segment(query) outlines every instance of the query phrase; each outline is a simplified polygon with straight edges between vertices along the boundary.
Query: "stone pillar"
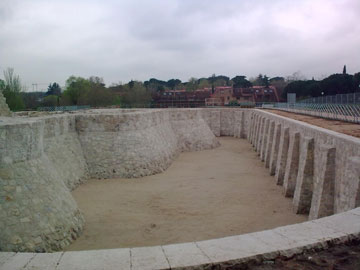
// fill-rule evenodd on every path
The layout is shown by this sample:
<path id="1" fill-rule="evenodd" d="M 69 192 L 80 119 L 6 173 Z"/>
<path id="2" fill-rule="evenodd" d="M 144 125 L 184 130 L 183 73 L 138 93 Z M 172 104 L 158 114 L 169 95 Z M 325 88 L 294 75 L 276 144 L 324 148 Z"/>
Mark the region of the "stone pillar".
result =
<path id="1" fill-rule="evenodd" d="M 256 137 L 258 122 L 258 115 L 256 114 L 255 113 L 254 118 L 252 133 L 251 140 L 251 144 L 254 146 L 255 139 Z"/>
<path id="2" fill-rule="evenodd" d="M 309 137 L 305 137 L 301 146 L 299 162 L 299 166 L 295 189 L 293 202 L 294 208 L 294 212 L 297 214 L 308 214 L 310 209 L 313 190 L 314 176 L 314 139 Z"/>
<path id="3" fill-rule="evenodd" d="M 254 137 L 253 142 L 253 146 L 256 150 L 256 145 L 257 139 L 259 135 L 260 123 L 260 119 L 261 121 L 260 115 L 256 115 L 256 124 Z"/>
<path id="4" fill-rule="evenodd" d="M 336 213 L 341 212 L 347 211 L 360 206 L 360 156 L 352 156 L 354 157 L 349 157 L 346 164 L 345 173 L 344 177 L 340 184 L 340 191 L 339 202 L 336 208 Z"/>
<path id="5" fill-rule="evenodd" d="M 336 148 L 332 146 L 326 145 L 320 145 L 320 158 L 318 164 L 319 169 L 317 175 L 315 175 L 314 187 L 309 217 L 310 220 L 319 218 L 327 216 L 334 214 L 334 201 L 335 179 L 335 166 Z"/>
<path id="6" fill-rule="evenodd" d="M 260 157 L 261 161 L 264 161 L 265 159 L 265 150 L 267 142 L 268 135 L 269 131 L 269 127 L 270 119 L 266 119 L 265 122 L 265 124 L 262 139 L 260 151 Z"/>
<path id="7" fill-rule="evenodd" d="M 299 132 L 295 132 L 291 137 L 289 147 L 287 159 L 285 172 L 284 179 L 284 193 L 285 197 L 293 197 L 295 189 L 297 176 L 298 175 L 299 161 L 299 152 L 300 134 Z"/>
<path id="8" fill-rule="evenodd" d="M 259 156 L 260 154 L 260 147 L 262 139 L 263 130 L 264 128 L 264 124 L 265 118 L 263 117 L 260 118 L 259 128 L 256 144 L 255 149 L 258 153 Z"/>
<path id="9" fill-rule="evenodd" d="M 246 138 L 245 127 L 245 112 L 243 111 L 242 110 L 240 115 L 241 115 L 240 131 L 240 138 L 244 138 L 242 139 Z"/>
<path id="10" fill-rule="evenodd" d="M 277 162 L 276 169 L 275 177 L 277 185 L 283 185 L 283 183 L 285 172 L 287 157 L 289 146 L 289 129 L 290 128 L 287 127 L 283 128 L 280 140 L 280 144 Z"/>
<path id="11" fill-rule="evenodd" d="M 255 118 L 254 113 L 251 113 L 250 118 L 249 128 L 248 137 L 248 141 L 251 143 L 253 135 L 254 128 L 255 124 Z"/>
<path id="12" fill-rule="evenodd" d="M 275 128 L 275 121 L 271 121 L 270 125 L 269 130 L 267 141 L 267 143 L 265 151 L 265 168 L 269 168 L 270 163 L 270 159 L 272 146 L 274 136 Z"/>
<path id="13" fill-rule="evenodd" d="M 275 175 L 276 171 L 277 161 L 279 155 L 279 151 L 281 132 L 281 128 L 282 130 L 281 124 L 277 124 L 275 128 L 273 140 L 271 150 L 269 166 L 270 170 L 270 175 Z"/>

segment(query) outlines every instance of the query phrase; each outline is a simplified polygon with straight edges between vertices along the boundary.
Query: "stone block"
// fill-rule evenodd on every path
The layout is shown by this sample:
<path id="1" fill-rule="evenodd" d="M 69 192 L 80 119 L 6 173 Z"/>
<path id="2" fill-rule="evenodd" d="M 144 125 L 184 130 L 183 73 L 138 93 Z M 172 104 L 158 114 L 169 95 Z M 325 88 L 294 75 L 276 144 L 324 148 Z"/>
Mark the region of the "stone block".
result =
<path id="1" fill-rule="evenodd" d="M 299 167 L 294 195 L 293 203 L 294 207 L 293 208 L 296 214 L 308 214 L 310 210 L 313 189 L 314 179 L 314 139 L 310 137 L 305 137 L 301 145 L 299 163 Z"/>
<path id="2" fill-rule="evenodd" d="M 268 136 L 269 132 L 270 123 L 270 119 L 266 119 L 262 138 L 260 150 L 260 157 L 261 161 L 265 161 L 265 151 L 267 143 Z"/>
<path id="3" fill-rule="evenodd" d="M 285 172 L 286 165 L 288 152 L 289 148 L 289 129 L 288 127 L 284 127 L 281 134 L 279 149 L 279 153 L 278 153 L 276 169 L 275 178 L 277 185 L 283 185 L 283 183 Z"/>
<path id="4" fill-rule="evenodd" d="M 344 242 L 353 238 L 358 238 L 360 235 L 360 215 L 354 214 L 351 210 L 343 213 L 332 215 L 327 217 L 321 218 L 311 221 L 312 223 L 317 225 L 323 228 L 328 228 L 334 231 L 339 235 L 339 239 Z"/>
<path id="5" fill-rule="evenodd" d="M 150 269 L 148 270 L 155 269 L 170 269 L 170 266 L 165 255 L 161 246 L 154 246 L 150 247 L 146 247 L 132 248 L 131 251 L 131 269 L 134 270 L 145 270 Z"/>
<path id="6" fill-rule="evenodd" d="M 265 121 L 265 117 L 261 117 L 260 120 L 258 135 L 256 144 L 255 149 L 258 153 L 258 155 L 260 155 L 260 151 L 262 142 L 262 139 L 264 131 Z"/>
<path id="7" fill-rule="evenodd" d="M 283 187 L 284 185 L 284 195 L 287 197 L 293 197 L 296 185 L 296 181 L 298 173 L 299 163 L 300 132 L 296 132 L 290 137 L 289 147 L 286 164 Z"/>
<path id="8" fill-rule="evenodd" d="M 270 160 L 272 147 L 274 137 L 275 129 L 275 121 L 271 121 L 270 124 L 269 130 L 266 147 L 265 152 L 265 168 L 269 168 L 270 164 Z"/>
<path id="9" fill-rule="evenodd" d="M 242 235 L 234 236 L 211 240 L 197 242 L 199 247 L 210 259 L 214 264 L 218 264 L 225 269 L 228 269 L 225 267 L 234 267 L 246 261 L 266 256 L 268 258 L 275 258 L 279 254 L 277 248 L 262 241 L 260 236 L 255 233 L 251 234 L 246 234 Z"/>
<path id="10" fill-rule="evenodd" d="M 130 270 L 130 249 L 109 249 L 107 250 L 101 250 L 79 251 L 65 252 L 60 261 L 57 270 L 100 270 L 98 269 L 107 270 L 119 269 L 124 270 Z"/>
<path id="11" fill-rule="evenodd" d="M 171 269 L 183 268 L 191 266 L 198 266 L 190 269 L 206 269 L 210 267 L 211 263 L 210 259 L 200 250 L 196 243 L 186 243 L 182 244 L 167 245 L 163 246 L 163 249 L 168 261 L 169 261 Z"/>
<path id="12" fill-rule="evenodd" d="M 7 259 L 0 267 L 1 270 L 17 270 L 24 269 L 31 260 L 35 257 L 36 253 L 17 253 L 17 254 Z"/>
<path id="13" fill-rule="evenodd" d="M 256 139 L 258 130 L 259 120 L 259 115 L 256 114 L 254 115 L 253 130 L 251 139 L 251 143 L 254 147 Z"/>
<path id="14" fill-rule="evenodd" d="M 0 267 L 3 264 L 17 253 L 11 252 L 0 252 Z"/>
<path id="15" fill-rule="evenodd" d="M 275 128 L 272 145 L 271 150 L 269 165 L 270 175 L 275 175 L 276 171 L 277 161 L 279 155 L 279 151 L 281 134 L 281 128 L 282 130 L 281 124 L 277 124 L 275 127 Z"/>
<path id="16" fill-rule="evenodd" d="M 274 232 L 279 234 L 287 238 L 295 244 L 295 245 L 304 249 L 313 248 L 322 248 L 327 247 L 327 241 L 337 238 L 345 237 L 343 233 L 329 227 L 324 227 L 321 223 L 307 222 L 302 223 L 280 227 L 273 230 Z"/>
<path id="17" fill-rule="evenodd" d="M 25 268 L 27 270 L 55 270 L 60 259 L 63 253 L 64 252 L 58 252 L 56 253 L 37 253 L 36 255 Z"/>
<path id="18" fill-rule="evenodd" d="M 339 198 L 339 202 L 337 210 L 339 212 L 347 211 L 360 206 L 360 157 L 358 156 L 348 157 L 346 164 L 344 176 L 341 182 L 340 187 Z"/>
<path id="19" fill-rule="evenodd" d="M 334 209 L 335 175 L 335 168 L 336 148 L 332 146 L 328 145 L 320 145 L 320 158 L 317 166 L 319 166 L 319 173 L 315 175 L 314 182 L 314 187 L 309 217 L 310 220 L 331 215 L 334 214 Z"/>

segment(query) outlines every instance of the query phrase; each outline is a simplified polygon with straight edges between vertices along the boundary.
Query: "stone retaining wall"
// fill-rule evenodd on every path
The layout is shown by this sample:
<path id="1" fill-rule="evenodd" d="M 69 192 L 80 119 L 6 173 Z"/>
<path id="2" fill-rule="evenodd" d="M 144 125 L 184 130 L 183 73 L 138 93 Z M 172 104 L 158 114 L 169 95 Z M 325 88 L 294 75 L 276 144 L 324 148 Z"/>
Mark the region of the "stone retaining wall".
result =
<path id="1" fill-rule="evenodd" d="M 93 259 L 98 257 L 101 266 L 124 265 L 124 270 L 132 265 L 132 269 L 169 269 L 180 268 L 202 269 L 211 265 L 231 266 L 255 257 L 274 256 L 288 251 L 299 252 L 315 245 L 325 245 L 329 241 L 345 241 L 350 237 L 359 237 L 359 209 L 348 211 L 360 205 L 360 139 L 327 130 L 260 110 L 222 108 L 204 109 L 137 110 L 128 111 L 104 110 L 37 118 L 13 118 L 0 123 L 0 227 L 5 229 L 0 231 L 0 251 L 50 251 L 59 250 L 76 238 L 84 221 L 69 191 L 89 177 L 104 178 L 118 176 L 136 177 L 156 173 L 166 169 L 179 152 L 207 149 L 218 146 L 215 136 L 231 136 L 248 139 L 253 145 L 264 165 L 274 177 L 274 182 L 283 186 L 284 195 L 294 198 L 294 211 L 298 213 L 309 213 L 310 220 L 322 217 L 327 217 L 305 223 L 287 226 L 264 232 L 185 244 L 133 249 L 119 249 L 108 251 L 69 252 L 39 255 L 28 253 L 19 254 L 9 253 L 0 253 L 0 265 L 44 265 L 44 269 L 52 264 L 59 269 L 79 269 L 97 265 Z M 108 258 L 107 262 L 99 258 Z"/>
<path id="2" fill-rule="evenodd" d="M 282 185 L 284 196 L 293 197 L 295 213 L 309 214 L 309 219 L 314 219 L 346 211 L 360 206 L 360 139 L 318 127 L 260 110 L 252 110 L 249 115 L 253 124 L 249 126 L 248 138 L 269 170 L 271 175 L 275 175 L 275 180 L 278 185 Z"/>
<path id="3" fill-rule="evenodd" d="M 0 251 L 54 251 L 62 249 L 76 238 L 81 231 L 84 221 L 75 201 L 69 192 L 88 178 L 137 177 L 161 172 L 167 168 L 181 151 L 193 151 L 217 147 L 219 143 L 203 119 L 199 110 L 132 110 L 128 111 L 108 110 L 101 110 L 85 113 L 52 115 L 35 118 L 16 117 L 3 119 L 0 124 L 0 229 Z"/>

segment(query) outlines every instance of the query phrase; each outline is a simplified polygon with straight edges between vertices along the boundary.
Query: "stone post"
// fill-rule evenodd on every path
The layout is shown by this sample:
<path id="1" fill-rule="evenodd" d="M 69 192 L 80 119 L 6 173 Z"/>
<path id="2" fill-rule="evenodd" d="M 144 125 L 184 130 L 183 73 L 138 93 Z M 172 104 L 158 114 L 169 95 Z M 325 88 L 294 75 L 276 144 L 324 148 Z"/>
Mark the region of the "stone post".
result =
<path id="1" fill-rule="evenodd" d="M 275 128 L 275 129 L 272 146 L 271 148 L 271 152 L 269 165 L 270 171 L 270 175 L 275 175 L 276 171 L 277 161 L 279 153 L 280 140 L 281 136 L 281 128 L 282 130 L 281 124 L 277 124 Z"/>
<path id="2" fill-rule="evenodd" d="M 287 158 L 289 146 L 289 128 L 285 127 L 282 132 L 280 140 L 280 144 L 279 151 L 276 168 L 275 178 L 277 185 L 283 185 L 283 183 L 285 172 Z"/>
<path id="3" fill-rule="evenodd" d="M 284 195 L 287 197 L 293 197 L 295 189 L 297 176 L 298 175 L 299 161 L 299 152 L 300 134 L 299 132 L 295 132 L 291 137 L 290 139 L 290 143 L 288 153 L 284 178 Z"/>
<path id="4" fill-rule="evenodd" d="M 320 145 L 320 158 L 318 164 L 319 171 L 315 176 L 314 187 L 309 217 L 310 220 L 319 218 L 327 216 L 334 214 L 334 200 L 335 178 L 335 166 L 336 148 L 332 146 L 326 145 Z"/>
<path id="5" fill-rule="evenodd" d="M 268 135 L 266 148 L 265 151 L 265 168 L 269 168 L 270 163 L 270 159 L 272 146 L 274 136 L 275 128 L 275 121 L 271 121 Z"/>
<path id="6" fill-rule="evenodd" d="M 295 214 L 308 214 L 310 209 L 313 190 L 314 179 L 314 139 L 309 137 L 305 137 L 301 146 L 300 156 L 299 161 L 299 167 L 293 201 L 294 209 Z"/>
<path id="7" fill-rule="evenodd" d="M 260 151 L 260 157 L 261 161 L 264 161 L 265 159 L 265 150 L 267 142 L 268 135 L 269 131 L 269 127 L 270 119 L 266 119 L 265 122 L 265 124 L 262 139 Z"/>

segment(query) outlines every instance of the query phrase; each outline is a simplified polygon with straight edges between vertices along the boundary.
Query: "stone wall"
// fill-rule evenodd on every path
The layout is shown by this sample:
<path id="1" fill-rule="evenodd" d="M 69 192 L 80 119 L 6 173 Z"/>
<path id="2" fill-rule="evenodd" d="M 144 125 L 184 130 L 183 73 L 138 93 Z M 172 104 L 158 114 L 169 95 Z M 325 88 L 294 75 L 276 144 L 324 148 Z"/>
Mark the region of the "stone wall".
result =
<path id="1" fill-rule="evenodd" d="M 294 209 L 295 213 L 309 214 L 309 219 L 314 219 L 346 211 L 360 206 L 360 139 L 342 134 L 260 110 L 247 111 L 252 123 L 249 127 L 247 137 L 269 170 L 271 175 L 275 175 L 275 180 L 278 185 L 282 185 L 284 196 L 293 197 Z"/>
<path id="2" fill-rule="evenodd" d="M 78 115 L 76 118 L 76 128 L 78 132 L 84 155 L 88 165 L 91 177 L 96 178 L 127 177 L 129 178 L 149 175 L 161 172 L 168 168 L 174 159 L 182 151 L 193 151 L 213 148 L 218 146 L 219 144 L 215 137 L 202 118 L 199 110 L 160 110 L 140 111 L 119 114 L 112 110 L 108 110 L 98 114 L 94 113 Z"/>
<path id="3" fill-rule="evenodd" d="M 56 128 L 43 120 L 37 120 L 10 118 L 7 122 L 0 125 L 0 220 L 0 250 L 35 251 L 40 252 L 58 250 L 63 248 L 76 238 L 82 229 L 84 221 L 75 201 L 71 195 L 65 183 L 74 180 L 72 175 L 64 171 L 68 170 L 67 165 L 76 162 L 81 156 L 71 160 L 75 155 L 66 157 L 62 154 L 57 154 L 58 159 L 54 161 L 55 155 L 49 145 L 53 139 L 51 134 Z M 62 144 L 60 140 L 56 142 L 58 147 L 55 152 L 69 153 L 76 141 L 73 141 L 69 144 Z M 72 167 L 77 171 L 80 167 Z"/>
<path id="4" fill-rule="evenodd" d="M 52 251 L 62 249 L 77 237 L 81 231 L 84 221 L 75 201 L 72 197 L 70 191 L 90 177 L 94 178 L 127 177 L 138 177 L 161 172 L 167 168 L 181 151 L 193 151 L 217 147 L 219 143 L 203 119 L 199 110 L 100 110 L 86 113 L 52 115 L 35 118 L 14 117 L 0 123 L 0 228 L 6 228 L 0 231 L 0 251 Z"/>
<path id="5" fill-rule="evenodd" d="M 11 111 L 10 111 L 8 106 L 6 102 L 6 100 L 1 91 L 0 92 L 0 117 L 3 116 L 11 116 Z"/>
<path id="6" fill-rule="evenodd" d="M 57 114 L 40 117 L 22 117 L 2 118 L 0 125 L 0 228 L 5 228 L 0 231 L 0 251 L 52 251 L 61 249 L 75 239 L 81 231 L 84 221 L 75 201 L 72 197 L 70 191 L 90 177 L 102 178 L 117 177 L 137 177 L 157 173 L 166 169 L 181 151 L 193 151 L 217 147 L 219 143 L 214 136 L 233 136 L 239 138 L 247 138 L 253 145 L 264 165 L 275 178 L 274 182 L 283 186 L 284 196 L 293 197 L 295 213 L 309 214 L 309 218 L 313 219 L 338 213 L 360 206 L 360 139 L 330 131 L 264 111 L 258 110 L 231 108 L 205 108 L 201 109 L 136 110 L 96 110 L 71 114 Z"/>

